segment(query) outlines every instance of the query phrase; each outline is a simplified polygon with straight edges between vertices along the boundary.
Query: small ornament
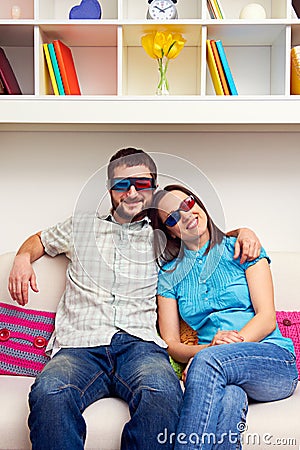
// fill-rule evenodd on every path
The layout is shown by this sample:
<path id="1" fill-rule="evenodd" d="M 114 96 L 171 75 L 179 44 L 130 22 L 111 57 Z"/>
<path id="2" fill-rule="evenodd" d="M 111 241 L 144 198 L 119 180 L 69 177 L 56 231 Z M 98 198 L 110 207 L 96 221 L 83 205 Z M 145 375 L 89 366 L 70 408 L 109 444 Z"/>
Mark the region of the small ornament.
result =
<path id="1" fill-rule="evenodd" d="M 240 19 L 244 19 L 257 20 L 266 19 L 266 12 L 263 6 L 257 3 L 251 3 L 247 5 L 241 10 L 241 12 L 239 17 Z"/>
<path id="2" fill-rule="evenodd" d="M 19 5 L 13 5 L 11 8 L 11 15 L 12 19 L 20 19 L 21 15 L 21 9 Z"/>
<path id="3" fill-rule="evenodd" d="M 73 7 L 71 9 L 69 13 L 69 19 L 100 19 L 102 14 L 102 12 L 100 4 L 97 0 L 82 0 L 80 4 Z"/>

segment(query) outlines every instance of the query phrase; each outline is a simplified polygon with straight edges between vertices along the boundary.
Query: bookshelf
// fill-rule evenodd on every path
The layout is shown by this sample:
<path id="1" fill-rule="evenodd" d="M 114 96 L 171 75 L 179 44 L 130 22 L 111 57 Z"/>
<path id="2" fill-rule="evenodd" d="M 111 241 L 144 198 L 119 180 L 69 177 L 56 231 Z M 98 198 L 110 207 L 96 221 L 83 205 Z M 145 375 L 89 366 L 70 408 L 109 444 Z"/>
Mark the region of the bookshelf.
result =
<path id="1" fill-rule="evenodd" d="M 129 123 L 156 124 L 160 123 L 173 124 L 300 124 L 299 108 L 300 96 L 290 95 L 290 48 L 300 43 L 300 20 L 292 14 L 292 8 L 289 0 L 261 0 L 267 15 L 266 20 L 239 20 L 240 10 L 251 1 L 244 0 L 221 0 L 226 20 L 210 19 L 205 0 L 178 0 L 178 20 L 157 22 L 146 20 L 147 0 L 100 0 L 103 12 L 101 20 L 68 20 L 69 9 L 80 1 L 68 0 L 3 0 L 0 5 L 0 46 L 6 51 L 24 95 L 10 96 L 0 95 L 0 123 L 58 123 L 124 124 Z M 141 36 L 151 30 L 169 30 L 181 32 L 188 41 L 179 57 L 170 62 L 168 72 L 171 95 L 164 98 L 155 96 L 158 74 L 156 61 L 147 56 L 140 43 Z M 52 90 L 43 53 L 42 44 L 58 38 L 71 47 L 82 92 L 81 96 L 54 96 Z M 206 39 L 222 39 L 239 95 L 234 97 L 216 97 L 206 63 Z M 16 3 L 21 7 L 20 19 L 11 19 L 11 6 Z"/>

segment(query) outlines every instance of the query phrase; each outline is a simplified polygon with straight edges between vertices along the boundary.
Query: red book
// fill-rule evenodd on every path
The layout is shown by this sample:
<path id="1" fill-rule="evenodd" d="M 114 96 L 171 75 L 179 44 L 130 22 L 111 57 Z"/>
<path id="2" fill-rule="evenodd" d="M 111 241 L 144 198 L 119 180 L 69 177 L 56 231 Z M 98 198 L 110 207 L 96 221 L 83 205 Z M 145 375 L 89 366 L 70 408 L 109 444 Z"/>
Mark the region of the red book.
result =
<path id="1" fill-rule="evenodd" d="M 5 93 L 10 94 L 22 94 L 20 87 L 14 73 L 9 61 L 6 56 L 6 55 L 4 51 L 0 46 L 0 78 L 4 87 L 5 91 Z"/>
<path id="2" fill-rule="evenodd" d="M 59 40 L 53 41 L 56 56 L 59 67 L 62 80 L 66 96 L 67 95 L 81 95 L 81 93 L 76 71 L 73 59 L 72 53 L 69 47 Z"/>

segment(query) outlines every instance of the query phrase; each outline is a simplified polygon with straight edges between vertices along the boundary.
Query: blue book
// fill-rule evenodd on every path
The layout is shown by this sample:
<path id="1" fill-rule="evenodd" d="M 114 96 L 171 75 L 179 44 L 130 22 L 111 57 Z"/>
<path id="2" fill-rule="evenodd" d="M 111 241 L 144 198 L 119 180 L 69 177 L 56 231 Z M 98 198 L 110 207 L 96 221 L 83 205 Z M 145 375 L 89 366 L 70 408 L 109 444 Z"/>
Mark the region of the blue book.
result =
<path id="1" fill-rule="evenodd" d="M 58 64 L 57 60 L 53 43 L 49 43 L 48 46 L 48 48 L 52 64 L 55 76 L 57 83 L 58 90 L 60 95 L 65 95 L 65 91 L 64 89 L 62 80 Z"/>
<path id="2" fill-rule="evenodd" d="M 238 94 L 232 75 L 227 59 L 222 43 L 220 40 L 215 40 L 216 44 L 223 68 L 228 84 L 229 90 L 231 95 L 238 95 Z"/>

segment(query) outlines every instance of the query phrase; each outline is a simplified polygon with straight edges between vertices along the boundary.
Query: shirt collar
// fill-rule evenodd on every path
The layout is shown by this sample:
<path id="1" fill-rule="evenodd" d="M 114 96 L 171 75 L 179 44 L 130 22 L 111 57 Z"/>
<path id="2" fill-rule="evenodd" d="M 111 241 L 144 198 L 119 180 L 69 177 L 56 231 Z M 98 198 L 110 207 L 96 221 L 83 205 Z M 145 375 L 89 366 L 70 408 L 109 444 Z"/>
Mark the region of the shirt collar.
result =
<path id="1" fill-rule="evenodd" d="M 209 239 L 201 248 L 197 250 L 193 250 L 187 249 L 187 247 L 184 248 L 184 255 L 188 257 L 195 258 L 195 256 L 199 257 L 203 257 L 205 252 L 206 251 L 208 246 L 210 242 Z"/>
<path id="2" fill-rule="evenodd" d="M 105 220 L 121 226 L 130 227 L 132 227 L 136 225 L 134 224 L 139 224 L 139 226 L 150 225 L 150 220 L 148 216 L 146 216 L 140 220 L 123 224 L 121 224 L 115 220 L 115 219 L 111 213 L 110 213 L 107 215 L 101 216 L 97 215 L 97 217 L 103 220 Z"/>

